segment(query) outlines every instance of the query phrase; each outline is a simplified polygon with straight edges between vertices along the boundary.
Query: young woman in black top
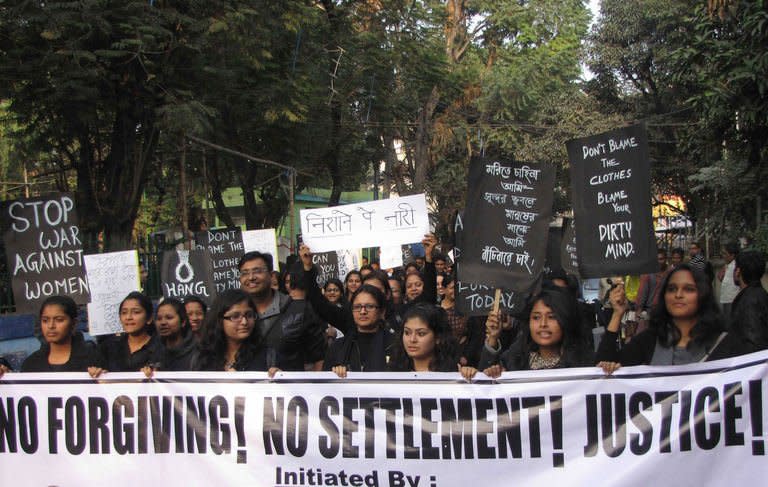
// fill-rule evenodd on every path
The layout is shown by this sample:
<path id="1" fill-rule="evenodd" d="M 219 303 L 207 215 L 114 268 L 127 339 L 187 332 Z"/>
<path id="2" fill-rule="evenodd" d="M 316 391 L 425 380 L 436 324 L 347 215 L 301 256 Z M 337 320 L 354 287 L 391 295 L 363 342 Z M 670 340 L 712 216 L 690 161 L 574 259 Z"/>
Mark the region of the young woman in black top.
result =
<path id="1" fill-rule="evenodd" d="M 146 366 L 156 364 L 161 360 L 162 345 L 153 328 L 153 307 L 151 298 L 139 292 L 135 291 L 128 294 L 119 305 L 119 317 L 124 333 L 107 339 L 100 344 L 100 350 L 105 359 L 105 368 L 92 368 L 88 371 L 95 377 L 106 371 L 121 372 L 140 371 Z"/>
<path id="2" fill-rule="evenodd" d="M 435 305 L 424 303 L 417 303 L 408 308 L 403 317 L 403 326 L 395 343 L 392 358 L 390 362 L 390 370 L 394 371 L 439 372 L 455 372 L 459 358 L 459 348 L 458 343 L 452 335 L 445 310 Z"/>
<path id="3" fill-rule="evenodd" d="M 610 292 L 610 301 L 613 309 L 612 316 L 597 352 L 598 364 L 608 375 L 621 366 L 642 365 L 677 365 L 732 357 L 745 353 L 745 345 L 739 336 L 724 332 L 724 322 L 714 298 L 709 280 L 704 273 L 686 264 L 678 264 L 664 279 L 658 301 L 652 310 L 648 328 L 623 345 L 619 343 L 619 330 L 622 316 L 629 307 L 623 284 L 616 285 Z"/>
<path id="4" fill-rule="evenodd" d="M 277 357 L 268 357 L 259 333 L 254 331 L 257 315 L 256 306 L 250 294 L 240 289 L 231 289 L 222 293 L 216 298 L 207 314 L 204 329 L 204 334 L 199 344 L 198 352 L 192 361 L 192 369 L 203 371 L 268 371 L 272 374 L 277 371 Z"/>
<path id="5" fill-rule="evenodd" d="M 196 349 L 196 341 L 191 331 L 184 304 L 178 299 L 170 298 L 164 300 L 158 305 L 155 317 L 155 325 L 163 346 L 160 361 L 157 368 L 166 371 L 185 371 L 190 370 L 192 358 Z"/>
<path id="6" fill-rule="evenodd" d="M 78 311 L 76 304 L 73 299 L 67 296 L 51 296 L 44 301 L 41 307 L 39 316 L 41 333 L 44 341 L 39 350 L 27 357 L 21 367 L 21 372 L 85 372 L 90 367 L 103 367 L 103 360 L 94 343 L 85 341 L 81 333 L 75 331 Z"/>
<path id="7" fill-rule="evenodd" d="M 531 370 L 591 366 L 595 363 L 593 355 L 586 345 L 581 335 L 582 331 L 577 303 L 573 297 L 566 291 L 558 289 L 544 289 L 530 301 L 526 313 L 528 318 L 515 342 L 505 352 L 500 352 L 501 348 L 498 339 L 502 329 L 497 315 L 490 314 L 487 321 L 487 336 L 478 367 L 488 377 L 499 377 L 503 371 L 518 370 Z M 459 370 L 465 378 L 471 379 L 478 370 L 472 367 L 463 367 Z"/>
<path id="8" fill-rule="evenodd" d="M 329 347 L 324 362 L 324 370 L 331 370 L 341 377 L 346 377 L 347 371 L 386 371 L 393 340 L 393 335 L 385 325 L 384 316 L 386 301 L 384 293 L 376 287 L 365 283 L 353 294 L 351 307 L 355 328 L 341 338 L 334 341 Z"/>
<path id="9" fill-rule="evenodd" d="M 188 296 L 184 298 L 184 306 L 186 314 L 189 320 L 190 330 L 194 336 L 195 340 L 199 341 L 203 333 L 203 326 L 207 310 L 207 306 L 203 300 L 196 296 Z"/>

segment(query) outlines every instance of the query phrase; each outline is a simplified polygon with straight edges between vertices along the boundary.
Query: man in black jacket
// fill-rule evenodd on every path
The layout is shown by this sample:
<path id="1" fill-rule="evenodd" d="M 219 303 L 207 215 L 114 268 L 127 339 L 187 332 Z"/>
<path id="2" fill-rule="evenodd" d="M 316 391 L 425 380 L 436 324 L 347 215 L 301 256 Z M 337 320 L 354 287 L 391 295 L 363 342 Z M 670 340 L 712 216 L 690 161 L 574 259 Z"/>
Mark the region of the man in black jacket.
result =
<path id="1" fill-rule="evenodd" d="M 319 345 L 312 339 L 316 334 L 312 328 L 314 324 L 313 320 L 305 319 L 310 313 L 306 312 L 307 302 L 302 299 L 294 299 L 271 288 L 271 275 L 273 268 L 272 255 L 255 251 L 246 253 L 240 260 L 239 265 L 241 288 L 252 296 L 257 308 L 258 315 L 255 332 L 259 332 L 267 348 L 268 367 L 277 366 L 284 370 L 295 371 L 303 371 L 305 360 L 315 361 L 323 356 L 323 340 Z M 318 345 L 322 350 L 306 349 Z"/>
<path id="2" fill-rule="evenodd" d="M 761 284 L 761 279 L 765 271 L 766 261 L 760 252 L 754 251 L 739 252 L 736 258 L 736 266 L 734 272 L 734 280 L 741 289 L 733 301 L 731 313 L 732 331 L 744 339 L 748 347 L 752 352 L 768 348 L 768 294 Z"/>

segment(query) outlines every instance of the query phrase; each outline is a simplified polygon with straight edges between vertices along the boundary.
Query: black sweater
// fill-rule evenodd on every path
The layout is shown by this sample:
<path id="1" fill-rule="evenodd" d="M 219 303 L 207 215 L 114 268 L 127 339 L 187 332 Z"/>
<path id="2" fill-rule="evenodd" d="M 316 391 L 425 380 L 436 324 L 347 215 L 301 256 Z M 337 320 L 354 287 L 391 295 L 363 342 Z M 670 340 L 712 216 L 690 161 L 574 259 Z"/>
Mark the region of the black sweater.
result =
<path id="1" fill-rule="evenodd" d="M 100 367 L 104 367 L 104 360 L 94 342 L 85 341 L 81 333 L 77 332 L 72 338 L 70 355 L 69 359 L 66 363 L 58 365 L 53 365 L 48 362 L 50 347 L 47 343 L 42 344 L 39 350 L 28 356 L 24 361 L 21 368 L 21 372 L 85 372 L 90 366 Z"/>

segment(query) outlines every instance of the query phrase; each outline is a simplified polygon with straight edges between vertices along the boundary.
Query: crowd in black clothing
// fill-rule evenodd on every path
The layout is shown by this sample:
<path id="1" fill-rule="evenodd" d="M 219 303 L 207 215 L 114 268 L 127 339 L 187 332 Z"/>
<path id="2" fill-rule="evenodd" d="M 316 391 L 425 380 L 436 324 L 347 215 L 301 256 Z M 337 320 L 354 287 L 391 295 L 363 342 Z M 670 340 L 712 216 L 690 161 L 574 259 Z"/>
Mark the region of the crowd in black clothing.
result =
<path id="1" fill-rule="evenodd" d="M 532 294 L 524 311 L 515 316 L 493 311 L 486 317 L 466 317 L 456 310 L 454 277 L 445 258 L 435 251 L 436 239 L 428 234 L 423 242 L 426 253 L 422 267 L 408 265 L 401 273 L 389 274 L 371 264 L 349 273 L 343 282 L 333 278 L 320 288 L 310 249 L 304 246 L 280 282 L 273 282 L 272 256 L 256 252 L 245 253 L 239 264 L 241 288 L 220 293 L 208 310 L 201 298 L 164 299 L 154 308 L 150 298 L 139 292 L 130 293 L 118 306 L 123 333 L 92 343 L 75 331 L 78 309 L 70 297 L 54 296 L 43 302 L 39 315 L 42 346 L 22 363 L 22 372 L 87 371 L 95 378 L 106 372 L 141 371 L 150 376 L 156 371 L 285 371 L 327 370 L 345 378 L 349 372 L 406 371 L 459 372 L 470 381 L 478 371 L 494 378 L 505 371 L 594 366 L 599 365 L 609 374 L 621 366 L 681 364 L 730 357 L 768 348 L 768 294 L 759 283 L 766 263 L 758 252 L 742 252 L 736 259 L 737 277 L 743 285 L 733 304 L 731 321 L 722 315 L 714 297 L 711 281 L 698 261 L 663 268 L 652 281 L 654 289 L 645 297 L 651 310 L 647 328 L 633 337 L 622 336 L 622 321 L 633 304 L 627 299 L 623 282 L 616 280 L 605 298 L 607 321 L 601 342 L 592 343 L 592 330 L 597 324 L 593 307 L 578 300 L 578 281 L 562 272 L 551 273 L 540 289 Z M 0 362 L 0 375 L 10 369 Z"/>

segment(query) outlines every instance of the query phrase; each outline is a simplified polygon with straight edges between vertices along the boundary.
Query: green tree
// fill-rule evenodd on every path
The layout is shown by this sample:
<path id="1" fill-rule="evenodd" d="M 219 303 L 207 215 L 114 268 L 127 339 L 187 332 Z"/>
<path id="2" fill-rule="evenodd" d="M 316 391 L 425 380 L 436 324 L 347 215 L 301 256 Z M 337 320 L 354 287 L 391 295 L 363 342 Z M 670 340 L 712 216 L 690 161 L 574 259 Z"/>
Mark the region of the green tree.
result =
<path id="1" fill-rule="evenodd" d="M 11 81 L 0 87 L 0 96 L 10 100 L 10 111 L 17 115 L 29 153 L 49 153 L 61 170 L 72 168 L 76 174 L 75 192 L 86 248 L 95 248 L 100 234 L 107 249 L 130 248 L 134 223 L 147 180 L 153 173 L 155 152 L 163 135 L 198 125 L 208 111 L 193 98 L 191 90 L 200 73 L 199 54 L 212 21 L 226 2 L 208 1 L 166 2 L 85 0 L 80 2 L 4 2 L 0 29 L 0 76 Z"/>

